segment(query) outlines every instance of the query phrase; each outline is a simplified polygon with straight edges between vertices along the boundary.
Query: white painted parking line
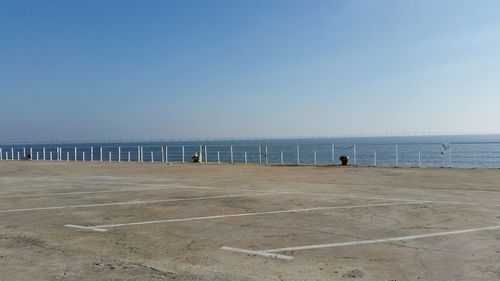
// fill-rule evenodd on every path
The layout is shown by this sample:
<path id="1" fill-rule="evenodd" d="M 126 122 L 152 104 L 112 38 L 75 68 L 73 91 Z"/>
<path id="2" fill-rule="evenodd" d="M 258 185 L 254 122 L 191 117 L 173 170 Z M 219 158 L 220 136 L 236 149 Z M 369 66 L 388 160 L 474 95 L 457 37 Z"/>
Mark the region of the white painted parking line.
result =
<path id="1" fill-rule="evenodd" d="M 67 227 L 79 229 L 86 230 L 90 230 L 98 232 L 104 232 L 108 231 L 106 229 L 102 229 L 90 227 L 80 226 L 81 225 L 66 224 L 68 225 L 64 225 Z"/>
<path id="2" fill-rule="evenodd" d="M 464 202 L 447 201 L 435 200 L 428 200 L 431 202 L 437 204 L 441 204 L 460 205 L 469 205 L 473 206 L 492 207 L 500 207 L 500 204 L 492 204 L 477 202 L 478 203 Z"/>
<path id="3" fill-rule="evenodd" d="M 425 201 L 430 203 L 458 205 L 465 205 L 489 207 L 500 207 L 500 204 L 492 204 L 477 202 L 468 202 L 446 201 L 438 200 L 416 199 L 398 198 L 379 196 L 369 196 L 354 194 L 319 193 L 311 192 L 289 191 L 276 191 L 270 190 L 270 191 L 250 189 L 230 188 L 205 187 L 199 186 L 165 185 L 165 187 L 150 188 L 126 189 L 109 190 L 99 191 L 64 192 L 56 193 L 29 194 L 15 195 L 0 195 L 0 199 L 5 198 L 41 197 L 74 195 L 107 193 L 124 192 L 151 191 L 158 190 L 181 189 L 197 189 L 234 191 L 251 192 L 262 192 L 294 194 L 317 196 L 324 196 L 346 198 L 377 200 L 398 201 L 406 202 Z"/>
<path id="4" fill-rule="evenodd" d="M 121 192 L 146 191 L 151 190 L 174 189 L 195 189 L 218 190 L 227 190 L 249 192 L 262 192 L 279 193 L 298 194 L 316 196 L 324 196 L 346 198 L 377 200 L 400 201 L 404 202 L 425 201 L 431 203 L 441 204 L 462 205 L 489 207 L 500 207 L 500 204 L 493 204 L 478 202 L 468 202 L 448 201 L 438 200 L 416 199 L 399 198 L 379 196 L 370 196 L 355 194 L 318 193 L 314 192 L 288 191 L 276 191 L 272 190 L 268 191 L 264 190 L 233 188 L 210 187 L 204 186 L 189 186 L 169 184 L 151 184 L 154 186 L 164 186 L 162 187 L 143 189 L 124 189 L 100 191 L 65 192 L 57 193 L 32 194 L 12 195 L 0 195 L 0 198 L 13 198 L 32 197 L 55 196 L 73 195 L 106 193 Z M 110 183 L 107 181 L 84 181 L 76 180 L 76 182 L 87 182 Z M 149 186 L 150 184 L 146 184 L 144 185 Z M 115 183 L 124 184 L 122 183 L 116 182 Z M 130 182 L 125 184 L 131 184 Z"/>
<path id="5" fill-rule="evenodd" d="M 416 199 L 396 198 L 380 196 L 369 196 L 354 194 L 346 194 L 326 193 L 304 192 L 290 190 L 285 192 L 300 194 L 309 195 L 313 195 L 317 196 L 322 195 L 335 197 L 354 198 L 378 200 L 404 201 L 408 202 L 419 201 L 428 201 L 433 203 L 442 204 L 465 205 L 477 206 L 490 207 L 500 207 L 500 204 L 486 204 L 479 202 L 468 202 L 448 201 L 438 200 Z M 92 183 L 101 183 L 124 184 L 147 185 L 152 185 L 157 186 L 163 184 L 141 183 L 119 182 L 106 181 L 84 180 L 53 180 L 56 181 L 69 182 Z M 235 188 L 201 187 L 199 188 L 214 189 L 227 189 L 243 191 L 260 191 L 258 190 L 245 189 Z M 339 186 L 350 186 L 357 187 L 356 185 L 332 184 Z M 383 187 L 385 186 L 365 185 L 372 187 Z M 278 192 L 276 191 L 268 191 L 271 192 Z"/>
<path id="6" fill-rule="evenodd" d="M 325 193 L 303 192 L 295 191 L 291 191 L 288 193 L 299 194 L 309 195 L 324 196 L 338 197 L 349 198 L 353 198 L 364 199 L 377 200 L 400 201 L 405 201 L 409 202 L 418 201 L 425 201 L 431 203 L 441 204 L 464 205 L 480 206 L 489 207 L 500 207 L 500 204 L 492 204 L 480 202 L 469 202 L 447 201 L 439 200 L 417 199 L 413 199 L 399 198 L 379 196 L 374 197 L 372 196 L 359 195 L 355 194 L 345 194 Z"/>
<path id="7" fill-rule="evenodd" d="M 369 196 L 353 194 L 347 194 L 325 193 L 305 192 L 295 191 L 289 191 L 290 193 L 307 195 L 324 196 L 339 197 L 348 198 L 367 199 L 374 200 L 378 200 L 399 201 L 406 201 L 410 202 L 419 201 L 429 201 L 427 200 L 415 199 L 397 198 L 387 197 L 373 196 Z"/>
<path id="8" fill-rule="evenodd" d="M 245 253 L 246 254 L 258 255 L 262 256 L 267 257 L 282 259 L 290 260 L 294 258 L 291 256 L 289 256 L 277 254 L 261 251 L 257 251 L 245 249 L 223 246 L 220 249 L 233 252 Z M 99 229 L 94 229 L 95 231 L 99 231 Z"/>
<path id="9" fill-rule="evenodd" d="M 267 193 L 244 194 L 234 195 L 211 196 L 203 197 L 181 198 L 175 198 L 158 200 L 142 201 L 137 201 L 115 202 L 109 203 L 91 204 L 77 205 L 55 206 L 46 207 L 28 208 L 18 209 L 0 210 L 0 213 L 4 213 L 25 212 L 32 211 L 55 210 L 61 209 L 80 208 L 103 207 L 108 206 L 129 205 L 146 204 L 150 204 L 170 202 L 186 201 L 205 200 L 213 199 L 232 198 L 242 197 L 259 196 L 272 195 L 283 194 L 279 193 L 265 192 Z"/>
<path id="10" fill-rule="evenodd" d="M 213 190 L 213 188 L 196 187 L 186 186 L 167 186 L 169 187 L 147 188 L 141 188 L 133 189 L 135 188 L 123 189 L 108 190 L 98 191 L 91 191 L 71 192 L 49 193 L 34 194 L 12 195 L 0 195 L 0 198 L 15 198 L 30 197 L 61 196 L 70 195 L 93 194 L 106 193 L 125 192 L 148 191 L 160 190 L 179 189 L 206 189 Z"/>
<path id="11" fill-rule="evenodd" d="M 110 228 L 143 225 L 164 223 L 181 222 L 188 221 L 207 220 L 228 218 L 237 217 L 253 216 L 288 213 L 294 213 L 316 211 L 322 210 L 345 209 L 365 208 L 370 207 L 375 207 L 394 206 L 401 205 L 420 204 L 429 203 L 425 201 L 417 201 L 415 202 L 391 203 L 369 204 L 359 205 L 341 206 L 319 207 L 297 209 L 293 209 L 270 211 L 258 212 L 242 213 L 222 215 L 207 216 L 197 217 L 183 218 L 169 219 L 149 221 L 126 223 L 116 224 L 98 225 L 92 226 L 84 226 L 76 225 L 81 229 L 85 229 L 89 230 Z M 66 224 L 65 227 L 75 227 L 75 224 Z"/>
<path id="12" fill-rule="evenodd" d="M 53 182 L 57 182 L 76 183 L 85 183 L 112 184 L 116 184 L 135 185 L 150 185 L 153 183 L 130 182 L 130 181 L 125 182 L 123 181 L 113 181 L 93 180 L 79 180 L 73 179 L 75 180 L 64 179 L 62 180 L 54 179 Z M 159 183 L 157 184 L 153 184 L 156 185 L 170 185 L 172 184 Z"/>
<path id="13" fill-rule="evenodd" d="M 183 185 L 175 184 L 155 183 L 151 183 L 131 182 L 107 181 L 89 180 L 51 180 L 54 182 L 76 183 L 80 183 L 99 184 L 115 184 L 124 185 L 145 186 L 181 186 Z M 199 186 L 199 188 L 212 189 L 219 189 L 221 188 L 213 187 Z"/>
<path id="14" fill-rule="evenodd" d="M 316 249 L 337 247 L 354 246 L 370 244 L 403 241 L 427 238 L 453 235 L 470 233 L 483 231 L 500 230 L 500 225 L 495 225 L 493 226 L 483 227 L 441 232 L 405 236 L 388 238 L 368 240 L 363 240 L 346 242 L 322 244 L 311 245 L 281 248 L 261 250 L 250 250 L 225 246 L 221 247 L 222 250 L 260 255 L 265 257 L 269 257 L 280 258 L 280 257 L 267 255 L 270 253 L 276 253 L 294 251 L 309 250 Z"/>

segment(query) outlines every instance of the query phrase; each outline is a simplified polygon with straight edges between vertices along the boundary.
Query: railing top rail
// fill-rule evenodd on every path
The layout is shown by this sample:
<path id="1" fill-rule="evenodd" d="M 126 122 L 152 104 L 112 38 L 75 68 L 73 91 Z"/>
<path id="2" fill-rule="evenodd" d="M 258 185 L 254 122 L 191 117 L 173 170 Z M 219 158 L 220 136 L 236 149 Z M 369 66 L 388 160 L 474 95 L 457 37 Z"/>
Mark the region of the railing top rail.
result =
<path id="1" fill-rule="evenodd" d="M 450 142 L 449 144 L 455 145 L 460 144 L 500 144 L 500 141 L 478 141 L 476 142 Z"/>
<path id="2" fill-rule="evenodd" d="M 437 137 L 457 138 L 466 137 L 483 137 L 500 139 L 500 134 L 468 134 L 452 133 L 448 134 L 438 133 L 409 133 L 407 134 L 385 134 L 347 135 L 325 136 L 296 136 L 274 137 L 237 137 L 215 138 L 182 138 L 160 139 L 152 139 L 104 140 L 85 140 L 81 141 L 77 140 L 70 140 L 60 141 L 56 140 L 36 141 L 6 141 L 0 142 L 0 145 L 15 145 L 44 144 L 48 145 L 53 144 L 77 144 L 98 143 L 102 144 L 109 143 L 140 143 L 183 142 L 216 142 L 221 141 L 225 142 L 238 141 L 259 141 L 266 142 L 264 141 L 287 140 L 291 141 L 310 140 L 340 140 L 353 139 L 386 138 Z M 456 144 L 461 142 L 452 142 Z"/>
<path id="3" fill-rule="evenodd" d="M 393 146 L 397 145 L 401 146 L 436 145 L 438 146 L 447 145 L 500 145 L 500 142 L 389 142 L 385 143 L 359 142 L 341 142 L 333 143 L 335 142 L 326 143 L 328 142 L 320 143 L 295 143 L 291 142 L 283 143 L 265 143 L 261 142 L 247 143 L 227 143 L 223 144 L 219 143 L 178 143 L 156 142 L 153 143 L 149 142 L 138 143 L 134 142 L 120 142 L 98 143 L 83 143 L 55 143 L 51 144 L 43 143 L 21 144 L 0 144 L 0 147 L 6 148 L 7 147 L 20 147 L 24 146 L 29 147 L 65 147 L 63 148 L 72 147 L 115 147 L 119 146 L 124 147 L 135 147 L 139 146 L 148 147 L 153 147 L 162 145 L 166 145 L 174 147 L 182 147 L 180 146 L 191 147 L 203 146 L 212 147 L 223 147 L 232 146 L 236 147 L 249 146 L 297 146 L 295 145 L 304 146 L 331 146 L 332 144 L 337 146 L 348 145 L 352 148 L 352 145 L 360 146 Z"/>

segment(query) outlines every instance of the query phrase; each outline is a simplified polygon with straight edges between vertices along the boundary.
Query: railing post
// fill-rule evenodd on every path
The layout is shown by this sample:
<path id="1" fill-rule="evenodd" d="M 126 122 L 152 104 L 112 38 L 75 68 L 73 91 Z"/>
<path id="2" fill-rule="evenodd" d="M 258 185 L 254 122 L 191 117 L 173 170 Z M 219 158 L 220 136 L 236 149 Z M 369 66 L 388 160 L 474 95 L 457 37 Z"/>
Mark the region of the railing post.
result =
<path id="1" fill-rule="evenodd" d="M 354 157 L 353 162 L 353 163 L 356 167 L 357 163 L 357 155 L 356 144 L 354 144 L 353 147 L 353 159 Z"/>
<path id="2" fill-rule="evenodd" d="M 30 157 L 30 159 L 33 159 L 33 151 L 31 146 L 29 149 Z M 1 155 L 1 148 L 0 150 L 0 155 Z M 1 160 L 1 156 L 0 156 L 0 160 Z"/>
<path id="3" fill-rule="evenodd" d="M 91 146 L 90 149 L 90 159 L 92 163 L 94 160 L 94 153 L 93 146 Z"/>
<path id="4" fill-rule="evenodd" d="M 333 143 L 331 146 L 332 165 L 335 164 L 335 147 Z"/>
<path id="5" fill-rule="evenodd" d="M 269 147 L 265 146 L 265 164 L 268 165 L 268 148 Z"/>
<path id="6" fill-rule="evenodd" d="M 259 152 L 259 164 L 262 164 L 262 154 L 261 147 L 259 144 L 259 150 L 258 148 Z"/>
<path id="7" fill-rule="evenodd" d="M 138 146 L 137 149 L 137 162 L 140 162 L 140 146 Z"/>
<path id="8" fill-rule="evenodd" d="M 152 164 L 154 161 L 154 153 L 152 150 L 150 153 L 151 159 Z"/>
<path id="9" fill-rule="evenodd" d="M 233 153 L 233 147 L 231 144 L 230 149 L 230 158 L 231 164 L 234 164 Z"/>
<path id="10" fill-rule="evenodd" d="M 203 155 L 203 148 L 201 144 L 199 147 L 199 157 L 200 161 L 198 162 L 202 163 L 204 158 Z"/>
<path id="11" fill-rule="evenodd" d="M 421 168 L 421 153 L 419 150 L 418 155 L 418 167 Z"/>
<path id="12" fill-rule="evenodd" d="M 85 162 L 85 151 L 83 151 L 82 154 L 82 161 Z"/>
<path id="13" fill-rule="evenodd" d="M 127 156 L 128 156 L 127 161 L 130 162 L 131 162 L 131 153 L 132 152 L 128 151 Z"/>
<path id="14" fill-rule="evenodd" d="M 205 163 L 208 163 L 207 147 L 205 144 L 204 149 Z"/>
<path id="15" fill-rule="evenodd" d="M 66 156 L 67 156 L 66 159 L 67 157 L 66 161 L 69 161 L 69 152 L 68 150 Z"/>
<path id="16" fill-rule="evenodd" d="M 375 150 L 374 152 L 374 165 L 376 168 L 377 164 L 377 155 Z"/>
<path id="17" fill-rule="evenodd" d="M 298 144 L 296 148 L 297 158 L 297 165 L 300 165 L 300 148 Z"/>
<path id="18" fill-rule="evenodd" d="M 395 158 L 396 163 L 395 163 L 396 165 L 394 166 L 398 167 L 399 165 L 399 153 L 398 144 L 396 144 L 395 146 L 396 160 Z"/>
<path id="19" fill-rule="evenodd" d="M 144 148 L 145 147 L 141 146 L 141 153 L 140 151 L 141 158 L 141 162 L 144 162 Z"/>
<path id="20" fill-rule="evenodd" d="M 119 145 L 118 150 L 118 162 L 121 162 L 121 148 Z"/>
<path id="21" fill-rule="evenodd" d="M 185 148 L 186 147 L 182 146 L 182 163 L 185 163 Z"/>
<path id="22" fill-rule="evenodd" d="M 49 153 L 50 157 L 50 161 L 53 161 L 53 154 L 51 150 Z M 12 159 L 14 156 L 15 155 L 12 155 Z"/>
<path id="23" fill-rule="evenodd" d="M 101 163 L 102 161 L 103 163 L 103 150 L 102 146 L 100 146 L 99 151 L 100 159 L 99 157 Z"/>
<path id="24" fill-rule="evenodd" d="M 452 165 L 452 147 L 450 143 L 449 150 L 449 166 L 451 169 Z"/>
<path id="25" fill-rule="evenodd" d="M 217 151 L 217 161 L 219 165 L 220 163 L 220 151 Z"/>
<path id="26" fill-rule="evenodd" d="M 283 149 L 281 152 L 281 165 L 284 165 L 284 160 Z"/>
<path id="27" fill-rule="evenodd" d="M 36 160 L 39 160 L 39 151 L 37 151 L 36 154 Z"/>
<path id="28" fill-rule="evenodd" d="M 23 147 L 23 159 L 26 159 L 26 147 Z"/>
<path id="29" fill-rule="evenodd" d="M 45 162 L 46 159 L 46 150 L 44 146 L 42 149 L 43 154 L 42 157 L 42 158 Z"/>
<path id="30" fill-rule="evenodd" d="M 162 144 L 161 146 L 161 162 L 164 163 L 165 161 L 164 148 Z"/>
<path id="31" fill-rule="evenodd" d="M 15 149 L 11 148 L 11 160 L 15 160 L 15 157 L 14 150 Z"/>
<path id="32" fill-rule="evenodd" d="M 3 155 L 2 148 L 0 148 L 0 160 L 3 160 Z"/>
<path id="33" fill-rule="evenodd" d="M 76 163 L 77 159 L 77 147 L 75 147 L 74 150 L 74 160 Z"/>
<path id="34" fill-rule="evenodd" d="M 112 162 L 112 153 L 110 150 L 108 153 L 108 161 L 111 162 Z"/>
<path id="35" fill-rule="evenodd" d="M 317 153 L 318 152 L 314 151 L 314 165 L 317 165 Z"/>
<path id="36" fill-rule="evenodd" d="M 168 163 L 168 146 L 165 146 L 165 162 Z"/>
<path id="37" fill-rule="evenodd" d="M 20 160 L 20 152 L 18 150 L 17 154 L 17 158 L 19 158 L 16 160 Z"/>
<path id="38" fill-rule="evenodd" d="M 244 152 L 245 164 L 248 164 L 247 153 L 247 151 Z"/>

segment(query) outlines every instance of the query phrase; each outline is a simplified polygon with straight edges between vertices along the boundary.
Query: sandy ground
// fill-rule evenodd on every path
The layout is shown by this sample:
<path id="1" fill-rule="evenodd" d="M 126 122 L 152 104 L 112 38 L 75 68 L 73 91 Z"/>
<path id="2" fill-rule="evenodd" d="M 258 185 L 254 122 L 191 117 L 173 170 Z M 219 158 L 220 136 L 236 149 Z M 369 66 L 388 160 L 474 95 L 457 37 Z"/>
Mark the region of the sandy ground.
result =
<path id="1" fill-rule="evenodd" d="M 189 164 L 179 165 L 128 163 L 88 163 L 0 161 L 0 280 L 302 280 L 500 280 L 500 170 L 421 169 L 305 166 L 299 167 Z M 354 242 L 346 246 L 337 243 Z"/>

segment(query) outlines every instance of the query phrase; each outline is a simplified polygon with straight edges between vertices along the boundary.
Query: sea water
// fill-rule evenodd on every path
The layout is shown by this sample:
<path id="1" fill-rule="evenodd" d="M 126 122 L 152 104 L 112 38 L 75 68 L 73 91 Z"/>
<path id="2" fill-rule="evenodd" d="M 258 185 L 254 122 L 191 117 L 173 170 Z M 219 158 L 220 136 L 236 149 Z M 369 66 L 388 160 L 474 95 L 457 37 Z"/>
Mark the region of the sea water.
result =
<path id="1" fill-rule="evenodd" d="M 203 161 L 210 163 L 225 163 L 325 165 L 340 164 L 339 156 L 348 156 L 351 164 L 366 166 L 436 167 L 487 168 L 500 168 L 500 135 L 474 135 L 472 136 L 427 136 L 355 137 L 311 138 L 238 139 L 194 140 L 137 141 L 93 142 L 29 143 L 1 144 L 1 159 L 25 159 L 29 153 L 33 160 L 71 161 L 176 162 L 191 162 L 191 157 L 196 153 L 201 154 Z"/>

